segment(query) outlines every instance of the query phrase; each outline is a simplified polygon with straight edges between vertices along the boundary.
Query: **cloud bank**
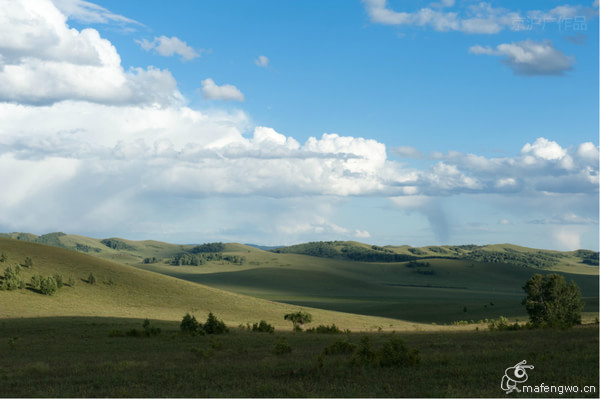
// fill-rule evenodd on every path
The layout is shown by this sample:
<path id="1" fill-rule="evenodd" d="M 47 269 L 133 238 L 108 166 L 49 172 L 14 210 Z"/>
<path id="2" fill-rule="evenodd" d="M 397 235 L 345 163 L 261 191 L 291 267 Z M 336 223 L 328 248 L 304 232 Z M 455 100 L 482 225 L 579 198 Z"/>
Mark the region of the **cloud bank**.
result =
<path id="1" fill-rule="evenodd" d="M 228 231 L 210 230 L 215 234 L 239 236 L 235 228 L 261 231 L 264 220 L 274 220 L 271 232 L 297 237 L 314 235 L 370 238 L 371 232 L 362 226 L 343 226 L 330 220 L 340 201 L 349 198 L 388 198 L 397 210 L 425 215 L 439 241 L 447 241 L 451 235 L 451 226 L 441 201 L 452 196 L 495 195 L 501 198 L 534 199 L 531 204 L 550 198 L 566 210 L 580 198 L 598 198 L 598 146 L 590 142 L 561 144 L 543 136 L 524 144 L 516 156 L 491 158 L 454 151 L 429 157 L 417 149 L 402 147 L 390 150 L 377 140 L 326 133 L 301 142 L 268 126 L 254 126 L 248 114 L 240 110 L 198 109 L 188 108 L 170 71 L 149 67 L 124 70 L 117 49 L 94 29 L 76 30 L 67 25 L 67 15 L 48 1 L 41 0 L 34 4 L 27 2 L 7 2 L 0 10 L 0 229 L 85 231 L 91 225 L 99 231 L 111 231 L 115 226 L 130 231 L 151 231 L 160 228 L 183 232 L 199 230 L 198 219 L 208 226 L 228 221 Z M 218 85 L 210 78 L 202 81 L 202 94 L 209 100 L 244 101 L 244 95 L 234 85 Z M 106 10 L 81 1 L 63 2 L 63 7 L 81 19 L 107 21 L 120 19 Z M 163 55 L 196 56 L 182 40 L 163 37 L 141 44 Z M 482 48 L 476 51 L 509 57 L 521 51 L 538 63 L 557 55 L 548 49 L 545 58 L 534 53 L 535 42 L 528 47 L 535 55 L 527 55 L 528 46 L 517 43 L 515 48 Z M 579 212 L 561 220 L 565 223 L 591 224 L 598 219 Z M 386 1 L 372 2 L 389 21 L 405 17 L 386 13 Z M 430 166 L 411 167 L 411 159 L 429 159 Z M 577 242 L 572 233 L 555 237 L 562 242 Z M 443 1 L 435 10 L 453 6 L 451 1 Z M 388 152 L 401 160 L 388 159 Z M 439 24 L 432 19 L 427 24 Z"/>

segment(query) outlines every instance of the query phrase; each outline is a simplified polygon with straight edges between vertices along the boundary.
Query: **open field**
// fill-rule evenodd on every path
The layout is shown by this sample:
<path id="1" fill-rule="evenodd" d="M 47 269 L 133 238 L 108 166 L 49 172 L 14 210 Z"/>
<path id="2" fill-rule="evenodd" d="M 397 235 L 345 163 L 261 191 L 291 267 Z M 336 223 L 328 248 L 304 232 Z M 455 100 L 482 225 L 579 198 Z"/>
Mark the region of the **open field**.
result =
<path id="1" fill-rule="evenodd" d="M 598 359 L 597 292 L 597 276 L 571 273 L 565 276 L 577 280 L 592 311 L 584 313 L 584 325 L 568 330 L 489 331 L 486 323 L 463 325 L 439 325 L 447 321 L 494 316 L 494 312 L 511 317 L 511 310 L 524 319 L 521 286 L 528 276 L 540 270 L 507 265 L 446 258 L 426 259 L 431 265 L 407 267 L 408 262 L 358 262 L 289 253 L 271 253 L 237 244 L 227 244 L 224 254 L 245 254 L 244 264 L 213 260 L 199 266 L 175 266 L 162 263 L 143 264 L 130 248 L 128 255 L 112 249 L 98 251 L 103 257 L 21 240 L 0 238 L 0 253 L 6 254 L 2 267 L 23 263 L 30 256 L 34 265 L 22 268 L 20 276 L 25 283 L 34 275 L 60 275 L 73 281 L 50 297 L 29 286 L 12 291 L 0 291 L 0 397 L 159 397 L 163 396 L 262 397 L 332 396 L 339 397 L 395 396 L 498 397 L 505 394 L 499 387 L 505 369 L 525 359 L 534 366 L 528 384 L 539 385 L 595 386 L 596 392 L 586 396 L 597 397 Z M 353 353 L 320 356 L 324 349 L 340 340 L 359 347 L 365 336 L 375 352 L 399 336 L 410 350 L 419 351 L 419 364 L 385 367 L 363 362 L 352 364 Z M 353 314 L 301 306 L 313 315 L 313 322 L 305 327 L 333 324 L 352 331 L 338 334 L 292 333 L 291 323 L 282 316 L 301 307 L 260 298 L 292 300 L 296 294 L 298 304 L 347 309 Z M 201 323 L 212 311 L 230 327 L 230 334 L 215 336 L 190 336 L 181 334 L 179 324 L 184 314 L 193 312 Z M 141 328 L 145 318 L 163 331 L 157 336 L 127 336 L 128 331 Z M 252 332 L 243 327 L 264 320 L 276 327 L 274 334 Z M 152 251 L 157 255 L 181 250 L 145 242 L 139 251 Z M 388 315 L 415 315 L 405 319 L 370 316 L 382 312 Z M 174 277 L 196 280 L 208 279 L 211 287 Z M 275 353 L 277 345 L 290 347 L 291 352 Z M 580 393 L 542 396 L 581 397 L 587 394 Z M 96 284 L 89 284 L 89 273 L 96 275 Z M 249 294 L 231 293 L 215 286 Z M 416 274 L 415 269 L 436 272 Z"/>
<path id="2" fill-rule="evenodd" d="M 110 337 L 110 331 L 142 327 L 140 319 L 90 318 L 58 318 L 0 319 L 0 397 L 208 397 L 423 397 L 504 397 L 500 384 L 505 369 L 525 359 L 536 368 L 529 371 L 527 384 L 594 386 L 596 394 L 517 394 L 526 397 L 598 397 L 598 326 L 584 326 L 565 331 L 545 330 L 455 332 L 430 332 L 323 334 L 280 332 L 273 334 L 252 332 L 234 327 L 229 334 L 216 336 L 187 336 L 179 334 L 178 322 L 152 321 L 152 325 L 162 328 L 162 334 L 154 337 Z M 320 368 L 318 358 L 323 349 L 340 339 L 357 345 L 366 335 L 375 349 L 394 337 L 399 337 L 411 348 L 419 351 L 421 362 L 415 366 L 381 367 L 370 365 L 350 365 L 351 353 L 323 356 Z M 282 336 L 290 346 L 291 352 L 278 355 L 272 351 Z"/>

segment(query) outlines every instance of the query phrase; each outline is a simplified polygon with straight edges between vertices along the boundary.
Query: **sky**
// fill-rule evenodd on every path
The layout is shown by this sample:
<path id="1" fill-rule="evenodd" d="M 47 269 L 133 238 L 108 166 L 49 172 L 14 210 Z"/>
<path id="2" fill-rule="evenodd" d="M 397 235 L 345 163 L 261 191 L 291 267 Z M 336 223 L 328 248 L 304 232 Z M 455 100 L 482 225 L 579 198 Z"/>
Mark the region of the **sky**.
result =
<path id="1" fill-rule="evenodd" d="M 380 245 L 444 245 L 508 243 L 544 249 L 599 249 L 599 127 L 598 1 L 544 1 L 398 0 L 257 1 L 237 0 L 165 1 L 0 0 L 0 232 L 24 231 L 39 234 L 57 231 L 103 238 L 153 239 L 176 243 L 231 242 L 277 245 L 329 240 L 353 240 Z"/>

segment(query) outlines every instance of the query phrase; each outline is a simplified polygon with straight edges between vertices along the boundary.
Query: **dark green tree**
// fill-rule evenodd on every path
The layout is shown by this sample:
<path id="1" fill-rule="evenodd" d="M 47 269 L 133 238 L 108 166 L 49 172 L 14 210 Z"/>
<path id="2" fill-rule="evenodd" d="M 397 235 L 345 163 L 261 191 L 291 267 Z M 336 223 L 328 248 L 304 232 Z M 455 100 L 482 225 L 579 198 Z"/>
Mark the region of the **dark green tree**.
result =
<path id="1" fill-rule="evenodd" d="M 306 312 L 302 311 L 291 313 L 284 315 L 284 320 L 290 320 L 293 324 L 294 331 L 301 331 L 304 324 L 312 322 L 312 315 Z"/>
<path id="2" fill-rule="evenodd" d="M 40 283 L 40 291 L 42 294 L 49 295 L 54 295 L 56 292 L 58 288 L 57 282 L 53 276 L 49 276 L 46 278 L 42 278 L 41 282 Z"/>
<path id="3" fill-rule="evenodd" d="M 21 266 L 17 265 L 13 267 L 10 266 L 5 269 L 5 271 L 2 283 L 0 285 L 0 289 L 5 290 L 15 290 L 20 288 L 24 288 L 24 284 L 21 280 L 20 276 Z"/>
<path id="4" fill-rule="evenodd" d="M 568 285 L 563 276 L 556 274 L 550 274 L 546 276 L 535 274 L 528 280 L 523 288 L 527 295 L 522 302 L 530 316 L 531 324 L 536 327 L 557 327 L 566 328 L 577 324 L 581 324 L 581 314 L 584 304 L 581 300 L 580 288 L 572 281 Z"/>

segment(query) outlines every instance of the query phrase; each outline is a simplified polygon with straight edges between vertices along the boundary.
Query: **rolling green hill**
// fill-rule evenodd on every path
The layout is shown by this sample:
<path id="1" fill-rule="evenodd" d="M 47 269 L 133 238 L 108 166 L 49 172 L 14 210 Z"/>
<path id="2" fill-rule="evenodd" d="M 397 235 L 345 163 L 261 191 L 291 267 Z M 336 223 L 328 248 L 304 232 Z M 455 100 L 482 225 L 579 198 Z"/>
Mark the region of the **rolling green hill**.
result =
<path id="1" fill-rule="evenodd" d="M 0 253 L 6 254 L 6 260 L 0 263 L 1 269 L 22 263 L 27 256 L 33 260 L 33 267 L 27 268 L 23 267 L 20 276 L 27 283 L 35 273 L 47 276 L 59 273 L 66 282 L 71 276 L 75 282 L 73 287 L 65 285 L 52 296 L 43 295 L 28 287 L 11 291 L 0 291 L 0 319 L 37 317 L 72 316 L 84 316 L 138 318 L 178 321 L 188 312 L 196 314 L 199 319 L 204 319 L 210 310 L 232 326 L 265 320 L 279 328 L 291 330 L 291 324 L 283 319 L 283 314 L 298 310 L 298 307 L 241 295 L 155 273 L 69 250 L 15 239 L 0 238 Z M 307 309 L 313 314 L 315 323 L 334 323 L 342 328 L 361 329 L 371 329 L 377 326 L 399 329 L 413 328 L 414 324 L 401 321 L 367 316 L 345 314 L 317 309 Z M 97 282 L 94 286 L 87 282 L 90 272 L 96 276 Z M 144 242 L 144 248 L 152 247 L 150 242 Z M 95 241 L 89 241 L 91 247 Z"/>
<path id="2" fill-rule="evenodd" d="M 449 323 L 461 320 L 479 320 L 504 316 L 525 319 L 526 313 L 520 302 L 524 295 L 521 287 L 532 274 L 558 272 L 579 285 L 586 304 L 585 312 L 593 319 L 598 313 L 598 267 L 589 264 L 597 260 L 597 253 L 585 250 L 565 252 L 531 249 L 508 244 L 481 246 L 431 246 L 416 248 L 405 246 L 377 246 L 354 242 L 331 242 L 309 243 L 267 251 L 240 244 L 175 245 L 154 241 L 131 241 L 118 238 L 98 239 L 54 233 L 38 237 L 30 234 L 12 233 L 11 238 L 45 243 L 86 253 L 92 256 L 130 266 L 256 298 L 302 306 L 427 323 Z M 211 253 L 212 247 L 223 252 Z"/>

